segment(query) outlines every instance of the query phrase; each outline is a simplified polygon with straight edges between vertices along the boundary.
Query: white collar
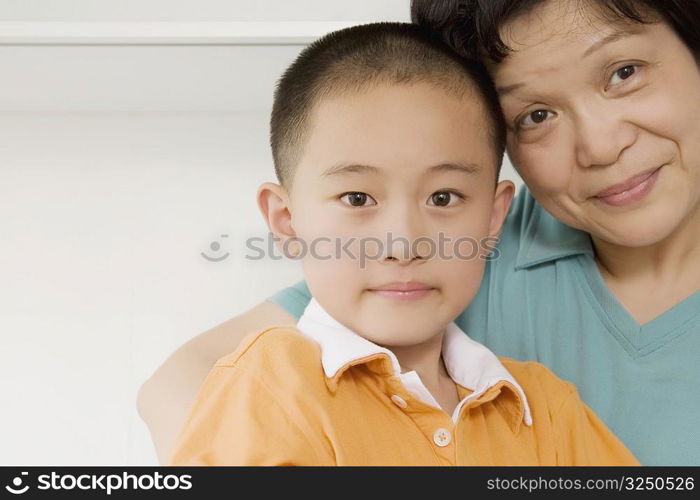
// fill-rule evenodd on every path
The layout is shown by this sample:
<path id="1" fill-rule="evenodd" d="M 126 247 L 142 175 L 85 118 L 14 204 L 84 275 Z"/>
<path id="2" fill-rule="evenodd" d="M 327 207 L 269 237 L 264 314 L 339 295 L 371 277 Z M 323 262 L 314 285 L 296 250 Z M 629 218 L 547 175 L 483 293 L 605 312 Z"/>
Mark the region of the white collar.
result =
<path id="1" fill-rule="evenodd" d="M 474 392 L 462 401 L 456 409 L 454 418 L 463 404 L 478 397 L 491 387 L 502 381 L 510 383 L 517 391 L 523 403 L 524 408 L 523 419 L 526 425 L 532 425 L 532 418 L 525 392 L 492 351 L 470 338 L 452 321 L 447 327 L 443 341 L 442 356 L 449 375 L 456 383 Z M 357 360 L 378 354 L 385 354 L 391 362 L 395 375 L 405 381 L 407 373 L 402 374 L 398 360 L 393 352 L 358 335 L 335 319 L 312 297 L 297 324 L 297 328 L 320 345 L 323 369 L 328 378 L 334 378 Z"/>

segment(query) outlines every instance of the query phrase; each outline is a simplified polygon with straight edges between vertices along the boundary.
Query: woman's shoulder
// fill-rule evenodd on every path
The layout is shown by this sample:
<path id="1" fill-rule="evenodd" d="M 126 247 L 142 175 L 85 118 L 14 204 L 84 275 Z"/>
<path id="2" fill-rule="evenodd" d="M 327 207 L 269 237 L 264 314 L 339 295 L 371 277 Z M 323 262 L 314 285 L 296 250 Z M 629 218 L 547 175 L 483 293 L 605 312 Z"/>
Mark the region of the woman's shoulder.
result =
<path id="1" fill-rule="evenodd" d="M 525 304 L 523 297 L 524 289 L 533 284 L 517 266 L 523 251 L 529 247 L 529 240 L 539 219 L 539 213 L 542 209 L 533 197 L 527 187 L 523 185 L 512 203 L 501 230 L 497 244 L 487 259 L 482 280 L 478 292 L 466 309 L 454 321 L 475 340 L 484 344 L 499 354 L 522 355 L 529 351 L 521 352 L 517 346 L 531 340 L 523 330 L 529 326 L 522 321 Z"/>
<path id="2" fill-rule="evenodd" d="M 274 303 L 296 318 L 300 318 L 311 299 L 311 293 L 305 281 L 300 281 L 289 287 L 284 288 L 273 295 L 267 298 L 267 301 Z"/>
<path id="3" fill-rule="evenodd" d="M 552 263 L 562 258 L 585 253 L 592 255 L 593 252 L 589 234 L 585 232 L 567 225 L 550 214 L 537 201 L 526 186 L 522 186 L 504 223 L 499 250 L 506 255 L 509 260 L 509 270 L 517 271 L 525 269 L 536 268 L 541 264 Z"/>
<path id="4" fill-rule="evenodd" d="M 542 215 L 545 211 L 532 195 L 526 185 L 522 185 L 519 190 L 512 203 L 503 225 L 499 239 L 499 243 L 498 247 L 501 252 L 505 252 L 515 260 L 521 249 L 527 246 L 536 235 L 538 227 L 542 219 Z"/>
<path id="5" fill-rule="evenodd" d="M 508 214 L 505 223 L 511 231 L 521 234 L 527 233 L 528 222 L 539 215 L 539 211 L 543 209 L 535 199 L 526 185 L 522 185 L 519 189 L 512 203 Z"/>
<path id="6" fill-rule="evenodd" d="M 508 213 L 504 221 L 496 244 L 491 254 L 487 260 L 487 267 L 496 266 L 499 272 L 508 272 L 514 269 L 521 248 L 527 244 L 527 239 L 532 236 L 533 230 L 538 219 L 541 208 L 524 184 L 520 188 L 511 205 Z"/>

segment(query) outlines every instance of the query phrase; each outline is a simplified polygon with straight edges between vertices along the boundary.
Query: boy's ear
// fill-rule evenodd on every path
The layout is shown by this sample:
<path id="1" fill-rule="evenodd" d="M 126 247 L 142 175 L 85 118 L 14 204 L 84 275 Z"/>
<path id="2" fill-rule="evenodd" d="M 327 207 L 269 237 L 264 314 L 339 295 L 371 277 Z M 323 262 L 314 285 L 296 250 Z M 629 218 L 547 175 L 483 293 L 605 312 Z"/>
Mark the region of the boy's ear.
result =
<path id="1" fill-rule="evenodd" d="M 296 234 L 292 226 L 289 196 L 287 190 L 281 185 L 269 182 L 265 182 L 258 188 L 257 195 L 257 203 L 263 217 L 270 231 L 278 238 L 283 245 L 288 238 L 295 238 Z"/>
<path id="2" fill-rule="evenodd" d="M 493 204 L 489 229 L 489 237 L 498 237 L 501 231 L 504 222 L 515 194 L 515 185 L 510 180 L 505 180 L 497 183 Z"/>

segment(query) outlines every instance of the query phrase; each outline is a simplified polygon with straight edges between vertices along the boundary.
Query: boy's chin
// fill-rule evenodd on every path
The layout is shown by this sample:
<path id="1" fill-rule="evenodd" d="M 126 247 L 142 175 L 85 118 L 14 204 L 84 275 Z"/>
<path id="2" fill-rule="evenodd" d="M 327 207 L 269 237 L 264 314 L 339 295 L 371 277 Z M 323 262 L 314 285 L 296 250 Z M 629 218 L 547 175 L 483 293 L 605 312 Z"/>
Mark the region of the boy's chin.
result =
<path id="1" fill-rule="evenodd" d="M 376 344 L 390 349 L 393 347 L 407 347 L 421 344 L 444 332 L 446 328 L 437 324 L 427 325 L 416 325 L 415 322 L 405 321 L 399 321 L 393 322 L 385 320 L 374 323 L 369 329 L 363 329 L 361 335 L 368 340 Z"/>

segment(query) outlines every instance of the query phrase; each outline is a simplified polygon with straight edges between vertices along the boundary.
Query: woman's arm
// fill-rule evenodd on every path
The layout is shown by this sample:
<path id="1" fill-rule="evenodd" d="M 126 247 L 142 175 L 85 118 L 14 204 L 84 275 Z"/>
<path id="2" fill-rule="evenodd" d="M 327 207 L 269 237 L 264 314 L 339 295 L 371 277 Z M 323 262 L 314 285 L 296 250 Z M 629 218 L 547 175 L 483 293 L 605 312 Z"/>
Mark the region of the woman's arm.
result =
<path id="1" fill-rule="evenodd" d="M 201 386 L 207 375 L 217 360 L 236 349 L 241 340 L 250 332 L 262 330 L 271 326 L 294 325 L 297 320 L 283 309 L 272 302 L 264 301 L 248 311 L 198 335 L 176 350 L 142 385 L 138 392 L 137 405 L 139 414 L 149 428 L 160 464 L 164 464 L 169 456 L 179 432 Z"/>

